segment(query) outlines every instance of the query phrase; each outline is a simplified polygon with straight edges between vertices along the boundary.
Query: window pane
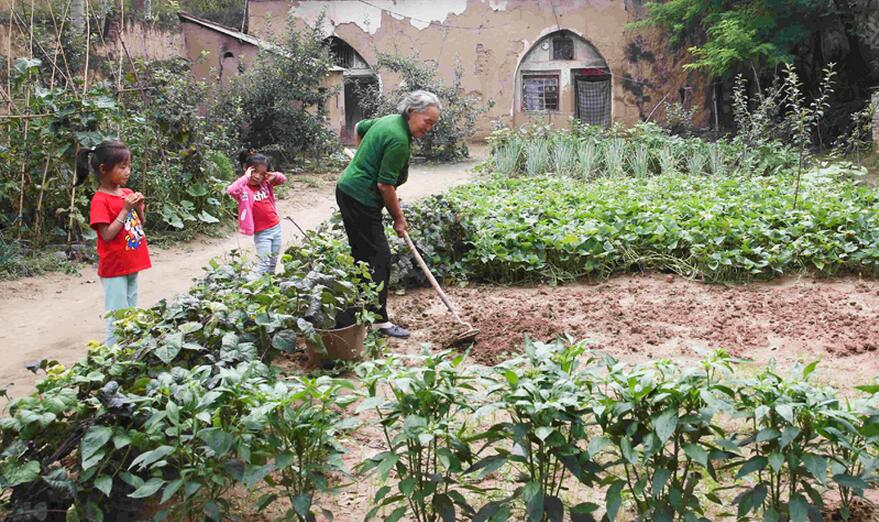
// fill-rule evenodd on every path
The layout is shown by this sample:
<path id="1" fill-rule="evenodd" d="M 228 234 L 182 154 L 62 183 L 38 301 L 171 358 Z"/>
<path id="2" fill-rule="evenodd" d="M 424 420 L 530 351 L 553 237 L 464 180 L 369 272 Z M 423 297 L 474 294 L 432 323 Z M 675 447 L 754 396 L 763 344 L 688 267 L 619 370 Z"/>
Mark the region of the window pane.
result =
<path id="1" fill-rule="evenodd" d="M 524 76 L 523 81 L 522 106 L 523 110 L 530 111 L 558 110 L 558 76 Z"/>
<path id="2" fill-rule="evenodd" d="M 557 38 L 553 39 L 553 60 L 574 60 L 573 43 L 573 39 L 565 37 L 561 38 Z"/>

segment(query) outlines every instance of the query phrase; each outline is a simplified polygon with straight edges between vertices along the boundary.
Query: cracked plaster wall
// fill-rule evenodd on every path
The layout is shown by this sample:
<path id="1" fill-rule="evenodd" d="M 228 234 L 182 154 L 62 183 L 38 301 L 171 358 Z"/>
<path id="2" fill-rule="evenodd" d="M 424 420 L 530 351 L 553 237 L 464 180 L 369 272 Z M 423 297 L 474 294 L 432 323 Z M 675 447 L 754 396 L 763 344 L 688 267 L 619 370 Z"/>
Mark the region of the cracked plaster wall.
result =
<path id="1" fill-rule="evenodd" d="M 707 122 L 707 113 L 699 102 L 708 98 L 705 81 L 698 75 L 680 71 L 684 56 L 667 56 L 663 41 L 656 35 L 641 36 L 636 45 L 648 48 L 639 53 L 631 53 L 631 43 L 636 36 L 626 29 L 626 24 L 634 20 L 641 8 L 638 0 L 511 0 L 347 0 L 323 1 L 251 0 L 249 4 L 249 32 L 258 36 L 268 34 L 281 35 L 286 29 L 288 12 L 297 26 L 314 23 L 325 10 L 324 31 L 344 39 L 371 64 L 376 61 L 376 51 L 418 56 L 437 64 L 441 78 L 452 80 L 457 62 L 464 66 L 463 90 L 469 94 L 478 94 L 485 100 L 494 99 L 496 105 L 477 123 L 477 138 L 490 133 L 492 119 L 518 126 L 532 121 L 565 127 L 573 113 L 573 90 L 569 83 L 562 83 L 560 110 L 549 113 L 526 113 L 520 110 L 521 100 L 517 93 L 517 70 L 522 59 L 540 38 L 560 29 L 567 29 L 584 38 L 605 60 L 613 76 L 612 117 L 614 122 L 630 125 L 644 118 L 665 95 L 673 102 L 683 84 L 693 85 L 697 102 L 697 123 Z M 382 85 L 387 90 L 398 84 L 398 78 L 382 72 Z"/>

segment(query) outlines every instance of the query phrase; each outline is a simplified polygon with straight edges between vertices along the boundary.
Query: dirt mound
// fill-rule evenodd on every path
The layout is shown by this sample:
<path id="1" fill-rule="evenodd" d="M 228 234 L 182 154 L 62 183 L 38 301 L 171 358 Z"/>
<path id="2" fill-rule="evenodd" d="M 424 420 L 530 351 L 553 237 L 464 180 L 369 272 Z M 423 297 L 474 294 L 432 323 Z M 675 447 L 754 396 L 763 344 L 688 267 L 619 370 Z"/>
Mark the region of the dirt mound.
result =
<path id="1" fill-rule="evenodd" d="M 817 280 L 810 278 L 789 278 L 776 282 L 735 286 L 709 285 L 660 274 L 645 274 L 634 276 L 621 276 L 600 283 L 550 287 L 505 288 L 484 286 L 448 289 L 463 317 L 482 331 L 472 353 L 475 360 L 492 364 L 521 349 L 524 334 L 543 341 L 566 333 L 578 339 L 589 339 L 599 348 L 620 357 L 640 359 L 695 357 L 694 348 L 723 348 L 740 357 L 758 360 L 779 359 L 850 359 L 862 369 L 861 360 L 869 361 L 869 368 L 877 368 L 871 353 L 879 347 L 879 282 L 854 279 Z M 393 297 L 392 306 L 395 318 L 414 331 L 413 340 L 442 346 L 460 329 L 430 290 L 424 289 Z"/>

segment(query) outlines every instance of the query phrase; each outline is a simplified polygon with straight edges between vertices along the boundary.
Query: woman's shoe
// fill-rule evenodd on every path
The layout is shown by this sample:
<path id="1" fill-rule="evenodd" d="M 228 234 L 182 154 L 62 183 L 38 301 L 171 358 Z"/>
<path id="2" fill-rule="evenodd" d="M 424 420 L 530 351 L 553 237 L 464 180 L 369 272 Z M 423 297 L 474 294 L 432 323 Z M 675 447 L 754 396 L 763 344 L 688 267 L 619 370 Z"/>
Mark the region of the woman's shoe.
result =
<path id="1" fill-rule="evenodd" d="M 405 339 L 410 337 L 410 332 L 402 327 L 396 325 L 392 325 L 388 327 L 378 328 L 377 331 L 380 335 L 398 338 Z"/>

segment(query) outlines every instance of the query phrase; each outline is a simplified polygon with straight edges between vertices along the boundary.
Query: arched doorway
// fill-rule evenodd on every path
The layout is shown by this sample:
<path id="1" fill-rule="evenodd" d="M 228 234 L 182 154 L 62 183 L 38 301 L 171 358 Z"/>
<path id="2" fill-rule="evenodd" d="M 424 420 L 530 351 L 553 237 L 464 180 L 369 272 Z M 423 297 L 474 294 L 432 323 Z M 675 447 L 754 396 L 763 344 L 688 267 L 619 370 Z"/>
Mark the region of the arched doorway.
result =
<path id="1" fill-rule="evenodd" d="M 584 123 L 605 126 L 610 126 L 612 113 L 612 78 L 607 63 L 594 46 L 577 34 L 568 30 L 560 30 L 540 38 L 523 57 L 518 68 L 516 77 L 518 110 L 527 115 L 554 114 L 575 116 Z"/>
<path id="2" fill-rule="evenodd" d="M 354 128 L 357 122 L 365 117 L 361 108 L 360 99 L 364 94 L 378 88 L 378 80 L 376 75 L 362 56 L 346 42 L 337 36 L 331 36 L 327 39 L 334 61 L 334 65 L 344 70 L 342 75 L 343 79 L 344 126 L 340 130 L 340 138 L 345 143 L 354 143 Z"/>

